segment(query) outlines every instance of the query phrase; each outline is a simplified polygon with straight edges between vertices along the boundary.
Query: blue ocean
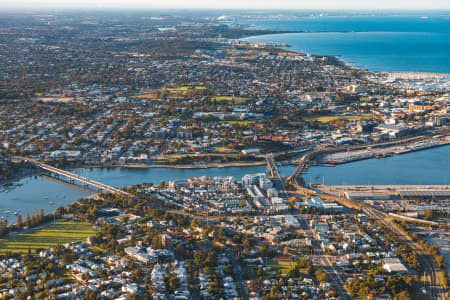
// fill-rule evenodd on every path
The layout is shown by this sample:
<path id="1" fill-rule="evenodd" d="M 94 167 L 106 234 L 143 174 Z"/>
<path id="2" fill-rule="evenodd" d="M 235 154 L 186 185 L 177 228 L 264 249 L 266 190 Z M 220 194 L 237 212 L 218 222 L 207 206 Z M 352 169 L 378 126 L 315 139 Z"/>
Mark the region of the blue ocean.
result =
<path id="1" fill-rule="evenodd" d="M 237 22 L 256 29 L 270 29 L 288 31 L 306 31 L 306 33 L 295 33 L 255 36 L 243 39 L 249 41 L 258 41 L 281 42 L 291 45 L 290 49 L 305 53 L 324 55 L 335 55 L 345 62 L 358 68 L 376 71 L 397 71 L 420 72 L 450 73 L 450 16 L 426 15 L 407 16 L 398 15 L 394 16 L 363 16 L 333 17 L 329 16 L 319 17 L 307 17 L 285 20 L 241 20 Z"/>

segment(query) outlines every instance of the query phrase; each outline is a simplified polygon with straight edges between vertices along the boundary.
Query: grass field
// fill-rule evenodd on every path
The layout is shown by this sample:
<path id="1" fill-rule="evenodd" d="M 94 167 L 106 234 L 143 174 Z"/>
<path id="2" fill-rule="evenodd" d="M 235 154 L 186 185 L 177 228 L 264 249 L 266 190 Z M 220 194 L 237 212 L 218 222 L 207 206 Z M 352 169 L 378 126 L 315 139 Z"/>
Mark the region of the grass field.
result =
<path id="1" fill-rule="evenodd" d="M 374 98 L 368 97 L 362 97 L 361 96 L 360 101 L 370 101 Z"/>
<path id="2" fill-rule="evenodd" d="M 234 151 L 232 148 L 228 147 L 216 147 L 216 149 L 215 150 L 219 152 L 230 152 Z"/>
<path id="3" fill-rule="evenodd" d="M 179 86 L 181 87 L 171 88 L 167 88 L 167 91 L 187 91 L 191 89 L 202 90 L 206 89 L 207 88 L 203 86 Z"/>
<path id="4" fill-rule="evenodd" d="M 279 269 L 282 273 L 286 273 L 292 267 L 292 263 L 288 261 L 278 261 L 270 260 L 270 261 L 267 266 L 272 268 L 275 271 L 279 271 Z"/>
<path id="5" fill-rule="evenodd" d="M 247 126 L 255 122 L 253 121 L 221 121 L 221 123 L 227 123 L 232 125 Z"/>
<path id="6" fill-rule="evenodd" d="M 346 120 L 344 119 L 351 120 L 359 120 L 370 119 L 372 116 L 372 114 L 360 114 L 362 115 L 348 116 L 341 115 L 333 116 L 315 116 L 305 117 L 306 120 L 313 121 L 317 121 L 323 123 L 328 123 L 333 122 L 337 120 Z"/>
<path id="7" fill-rule="evenodd" d="M 236 105 L 248 103 L 246 102 L 251 98 L 235 97 L 233 98 L 232 96 L 220 96 L 218 97 L 211 98 L 212 101 L 216 100 L 215 101 L 220 104 L 232 104 L 234 99 L 234 104 Z"/>
<path id="8" fill-rule="evenodd" d="M 18 235 L 11 238 L 0 239 L 0 254 L 4 254 L 8 251 L 13 252 L 27 252 L 30 248 L 33 253 L 35 249 L 44 248 L 48 249 L 60 243 L 64 245 L 65 243 L 84 240 L 89 236 L 94 235 L 94 230 L 90 224 L 81 222 L 69 221 L 61 221 L 28 233 Z"/>
<path id="9" fill-rule="evenodd" d="M 152 99 L 157 98 L 157 95 L 154 93 L 147 93 L 149 94 L 137 95 L 136 98 L 141 99 Z"/>

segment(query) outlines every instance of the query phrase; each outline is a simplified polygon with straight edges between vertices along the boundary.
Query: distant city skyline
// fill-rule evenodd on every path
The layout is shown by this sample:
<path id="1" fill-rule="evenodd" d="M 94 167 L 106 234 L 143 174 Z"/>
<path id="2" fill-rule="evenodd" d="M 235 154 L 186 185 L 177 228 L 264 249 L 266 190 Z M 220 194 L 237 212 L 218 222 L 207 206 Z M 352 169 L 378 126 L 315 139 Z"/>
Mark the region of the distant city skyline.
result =
<path id="1" fill-rule="evenodd" d="M 303 1 L 287 0 L 249 0 L 245 1 L 233 0 L 224 1 L 206 0 L 152 0 L 148 1 L 142 0 L 130 0 L 125 2 L 120 0 L 46 0 L 22 0 L 16 1 L 0 0 L 0 5 L 5 9 L 23 8 L 26 9 L 60 9 L 64 8 L 103 9 L 125 8 L 132 9 L 140 8 L 141 9 L 227 9 L 322 9 L 365 9 L 376 10 L 391 9 L 414 10 L 445 10 L 450 9 L 450 1 L 446 0 L 432 0 L 428 1 L 410 0 L 381 0 L 374 2 L 355 0 L 344 0 L 340 1 L 330 0 Z"/>

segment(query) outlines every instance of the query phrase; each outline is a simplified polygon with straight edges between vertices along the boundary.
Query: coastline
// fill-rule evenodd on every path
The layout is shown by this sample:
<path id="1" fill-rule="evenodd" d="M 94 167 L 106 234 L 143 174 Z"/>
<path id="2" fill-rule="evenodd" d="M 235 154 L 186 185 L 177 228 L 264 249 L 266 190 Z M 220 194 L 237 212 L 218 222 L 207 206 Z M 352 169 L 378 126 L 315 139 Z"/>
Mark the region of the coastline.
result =
<path id="1" fill-rule="evenodd" d="M 299 31 L 288 31 L 277 33 L 270 33 L 255 35 L 252 34 L 238 39 L 241 41 L 251 43 L 251 42 L 260 43 L 267 43 L 275 45 L 280 44 L 284 44 L 289 46 L 273 46 L 273 48 L 278 48 L 292 53 L 305 54 L 310 52 L 306 52 L 292 49 L 293 46 L 286 41 L 278 42 L 274 41 L 254 40 L 246 40 L 249 38 L 256 39 L 271 36 L 279 36 L 293 34 L 342 34 L 349 33 L 353 34 L 376 33 L 402 33 L 400 32 L 380 30 L 382 31 L 371 31 L 367 30 L 357 31 L 346 30 L 342 31 L 337 30 L 325 31 L 327 30 L 321 31 L 318 30 L 314 31 Z M 419 73 L 425 75 L 429 74 L 447 77 L 450 76 L 450 72 L 423 71 L 411 70 L 374 70 L 367 66 L 362 65 L 362 63 L 358 62 L 348 61 L 348 59 L 353 60 L 353 58 L 343 59 L 344 54 L 317 54 L 312 52 L 309 53 L 313 56 L 333 57 L 334 58 L 343 65 L 356 71 L 368 72 L 374 74 L 408 73 Z"/>
<path id="2" fill-rule="evenodd" d="M 198 169 L 221 168 L 240 167 L 261 166 L 266 164 L 265 160 L 256 162 L 242 162 L 220 163 L 205 163 L 180 165 L 150 164 L 119 164 L 97 165 L 83 164 L 70 169 L 103 168 L 121 168 L 140 169 L 161 168 L 184 169 Z M 247 41 L 246 38 L 255 38 L 273 35 L 282 35 L 306 33 L 378 33 L 390 33 L 387 31 L 352 31 L 348 30 L 340 31 L 322 31 L 318 30 L 310 31 L 293 31 L 271 30 L 263 30 L 259 31 L 246 30 L 248 34 L 238 39 L 247 42 L 258 42 L 256 41 Z M 427 72 L 395 71 L 375 71 L 362 69 L 345 61 L 340 58 L 341 55 L 328 55 L 310 54 L 314 56 L 334 57 L 338 63 L 350 69 L 361 72 L 365 72 L 376 75 L 377 74 L 421 74 L 425 76 L 450 76 L 450 74 L 445 73 Z M 274 44 L 274 48 L 281 49 L 292 53 L 305 54 L 296 50 L 291 50 L 292 46 L 287 43 L 268 42 L 260 41 L 262 43 Z M 33 174 L 22 174 L 5 182 L 0 182 L 0 186 L 14 183 L 23 178 L 33 176 Z M 337 162 L 332 164 L 344 164 L 362 160 L 375 158 L 376 154 L 368 157 L 358 158 L 346 161 Z M 409 149 L 399 153 L 390 153 L 390 155 L 400 154 L 424 150 L 444 145 L 439 145 L 420 149 Z M 40 176 L 39 171 L 35 175 Z"/>
<path id="3" fill-rule="evenodd" d="M 259 41 L 249 41 L 245 39 L 250 38 L 255 38 L 268 36 L 273 35 L 286 35 L 290 34 L 313 33 L 356 33 L 350 31 L 346 32 L 332 31 L 334 32 L 328 31 L 317 32 L 295 31 L 290 32 L 280 33 L 273 33 L 254 35 L 249 35 L 238 40 L 250 43 L 252 42 L 259 43 L 265 43 L 274 44 L 273 48 L 277 48 L 297 54 L 301 55 L 305 55 L 306 53 L 290 49 L 293 47 L 289 43 L 283 42 L 288 46 L 277 46 L 278 42 L 269 42 L 261 40 Z M 335 54 L 333 55 L 322 55 L 311 53 L 312 56 L 332 57 L 341 65 L 356 71 L 368 72 L 372 74 L 385 73 L 392 73 L 388 71 L 378 71 L 366 70 L 356 67 L 353 62 L 349 62 L 342 59 L 342 55 Z M 403 71 L 395 71 L 400 73 Z M 371 32 L 364 32 L 369 33 Z M 361 32 L 359 33 L 365 33 Z"/>

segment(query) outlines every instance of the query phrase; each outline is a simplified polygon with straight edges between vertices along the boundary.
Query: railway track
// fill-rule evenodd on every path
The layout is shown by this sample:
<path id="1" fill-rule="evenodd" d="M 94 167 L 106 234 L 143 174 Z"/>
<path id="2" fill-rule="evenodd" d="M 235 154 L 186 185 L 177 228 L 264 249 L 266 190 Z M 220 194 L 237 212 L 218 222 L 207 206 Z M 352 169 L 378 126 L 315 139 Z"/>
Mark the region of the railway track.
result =
<path id="1" fill-rule="evenodd" d="M 426 281 L 429 282 L 429 287 L 428 291 L 432 300 L 447 300 L 448 292 L 444 287 L 441 281 L 439 273 L 440 271 L 436 265 L 433 258 L 430 254 L 427 254 L 425 249 L 413 241 L 409 235 L 408 235 L 395 225 L 391 221 L 394 216 L 390 216 L 383 212 L 358 202 L 321 193 L 318 195 L 325 200 L 334 201 L 357 210 L 362 210 L 375 219 L 379 221 L 380 224 L 395 234 L 400 242 L 407 245 L 411 250 L 416 252 L 419 260 L 426 273 Z M 290 183 L 301 192 L 307 194 L 319 194 L 315 191 L 301 186 L 294 180 Z"/>
<path id="2" fill-rule="evenodd" d="M 385 214 L 374 209 L 369 208 L 364 210 L 369 212 L 371 216 L 379 222 L 385 227 L 394 233 L 398 239 L 400 243 L 407 245 L 410 249 L 416 253 L 419 261 L 425 272 L 425 280 L 429 283 L 429 287 L 427 290 L 429 294 L 433 300 L 446 300 L 448 295 L 447 291 L 444 288 L 439 275 L 439 270 L 436 265 L 431 255 L 426 253 L 426 250 L 415 242 L 412 239 L 409 235 L 401 230 L 401 229 L 391 222 L 391 217 L 385 217 Z"/>

